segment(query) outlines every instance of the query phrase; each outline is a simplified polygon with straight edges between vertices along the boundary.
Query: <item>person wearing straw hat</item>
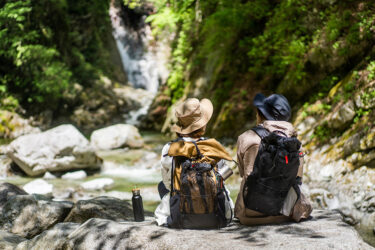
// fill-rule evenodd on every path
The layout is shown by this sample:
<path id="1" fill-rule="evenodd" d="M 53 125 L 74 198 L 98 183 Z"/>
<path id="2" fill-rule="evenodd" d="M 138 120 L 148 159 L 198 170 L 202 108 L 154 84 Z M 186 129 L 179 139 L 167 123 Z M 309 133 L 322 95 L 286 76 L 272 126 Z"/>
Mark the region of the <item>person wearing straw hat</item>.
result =
<path id="1" fill-rule="evenodd" d="M 170 191 L 175 180 L 171 181 L 171 176 L 174 176 L 172 164 L 174 160 L 175 156 L 181 156 L 192 157 L 192 152 L 202 153 L 205 160 L 213 166 L 224 165 L 223 159 L 230 161 L 232 159 L 221 144 L 214 139 L 207 139 L 202 136 L 205 134 L 207 124 L 211 119 L 213 112 L 213 106 L 210 100 L 206 99 L 199 100 L 196 98 L 189 98 L 175 108 L 175 114 L 178 120 L 177 123 L 172 126 L 171 131 L 176 133 L 178 139 L 168 143 L 163 147 L 161 157 L 161 168 L 162 180 L 158 186 L 161 202 L 155 211 L 155 215 L 156 221 L 159 226 L 170 226 L 171 215 L 170 206 Z M 229 201 L 226 204 L 226 217 L 231 219 L 232 215 L 233 203 L 228 196 Z"/>
<path id="2" fill-rule="evenodd" d="M 247 208 L 244 201 L 244 186 L 248 176 L 252 173 L 260 144 L 262 140 L 255 130 L 252 129 L 245 132 L 238 137 L 237 146 L 237 157 L 239 170 L 242 180 L 239 193 L 235 205 L 235 217 L 239 219 L 241 224 L 247 225 L 270 224 L 279 223 L 292 220 L 297 222 L 310 216 L 312 208 L 310 203 L 301 192 L 298 199 L 296 194 L 291 187 L 279 215 L 273 216 L 268 216 L 257 211 Z M 260 93 L 254 97 L 253 104 L 256 108 L 256 123 L 270 132 L 280 133 L 284 136 L 289 137 L 296 137 L 297 134 L 292 124 L 288 122 L 291 116 L 291 109 L 288 101 L 284 96 L 277 94 L 273 94 L 267 97 Z M 299 166 L 297 175 L 297 179 L 302 180 L 303 172 L 303 158 L 300 158 Z"/>

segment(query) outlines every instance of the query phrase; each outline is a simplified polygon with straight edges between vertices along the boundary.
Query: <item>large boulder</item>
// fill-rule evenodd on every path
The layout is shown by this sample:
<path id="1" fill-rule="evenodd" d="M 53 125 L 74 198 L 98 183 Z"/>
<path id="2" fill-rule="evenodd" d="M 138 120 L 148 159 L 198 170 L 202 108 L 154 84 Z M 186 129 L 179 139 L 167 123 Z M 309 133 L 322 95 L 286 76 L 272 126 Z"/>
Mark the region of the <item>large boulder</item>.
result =
<path id="1" fill-rule="evenodd" d="M 101 196 L 93 199 L 87 200 L 81 200 L 76 203 L 65 220 L 65 222 L 71 222 L 82 223 L 92 218 L 99 218 L 112 220 L 116 221 L 120 221 L 129 220 L 133 219 L 133 213 L 131 205 L 128 201 L 124 201 L 116 198 Z"/>
<path id="2" fill-rule="evenodd" d="M 90 139 L 91 140 L 91 144 L 95 149 L 102 150 L 107 150 L 119 148 L 127 146 L 133 148 L 138 148 L 143 146 L 143 140 L 138 130 L 135 126 L 127 124 L 119 124 L 100 129 L 93 132 Z"/>
<path id="3" fill-rule="evenodd" d="M 47 233 L 39 239 L 44 242 L 38 245 L 38 240 L 33 241 L 34 246 L 44 246 L 37 249 L 56 249 L 56 245 L 64 249 L 162 249 L 285 249 L 373 249 L 361 239 L 355 229 L 342 222 L 341 217 L 337 212 L 314 210 L 312 219 L 296 224 L 286 224 L 248 227 L 234 222 L 228 227 L 218 230 L 178 230 L 159 227 L 154 224 L 153 220 L 149 218 L 144 222 L 119 222 L 103 219 L 90 219 L 68 234 L 62 233 Z M 21 242 L 16 249 L 30 249 L 26 242 Z M 53 227 L 53 232 L 61 232 Z"/>
<path id="4" fill-rule="evenodd" d="M 88 140 L 72 125 L 61 125 L 42 133 L 25 135 L 18 138 L 11 143 L 8 148 L 7 155 L 27 174 L 31 176 L 41 175 L 48 171 L 50 172 L 71 170 L 72 169 L 97 168 L 101 166 L 101 161 L 96 155 Z"/>
<path id="5" fill-rule="evenodd" d="M 55 224 L 63 221 L 71 209 L 73 205 L 71 202 L 62 202 L 52 201 L 42 196 L 34 195 L 16 195 L 9 198 L 2 208 L 2 213 L 0 216 L 0 229 L 27 238 L 31 238 L 49 228 Z"/>

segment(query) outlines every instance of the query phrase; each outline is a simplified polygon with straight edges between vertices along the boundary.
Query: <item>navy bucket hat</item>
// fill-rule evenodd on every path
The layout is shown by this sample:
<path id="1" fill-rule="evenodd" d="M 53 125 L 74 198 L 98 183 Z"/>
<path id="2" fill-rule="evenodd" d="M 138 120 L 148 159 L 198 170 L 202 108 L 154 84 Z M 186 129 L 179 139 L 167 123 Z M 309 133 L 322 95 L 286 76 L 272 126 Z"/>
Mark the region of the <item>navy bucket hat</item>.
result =
<path id="1" fill-rule="evenodd" d="M 277 94 L 273 94 L 267 97 L 260 93 L 258 93 L 254 98 L 253 103 L 263 115 L 267 120 L 284 121 L 289 121 L 289 120 L 291 116 L 291 109 L 288 101 L 283 95 Z"/>

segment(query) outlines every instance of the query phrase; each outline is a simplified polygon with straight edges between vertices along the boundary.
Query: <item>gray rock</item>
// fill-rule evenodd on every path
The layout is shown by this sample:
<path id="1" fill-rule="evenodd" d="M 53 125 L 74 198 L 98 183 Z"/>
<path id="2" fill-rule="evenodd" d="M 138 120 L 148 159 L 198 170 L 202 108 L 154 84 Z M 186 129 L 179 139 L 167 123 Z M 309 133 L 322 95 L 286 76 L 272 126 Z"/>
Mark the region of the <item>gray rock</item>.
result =
<path id="1" fill-rule="evenodd" d="M 360 150 L 360 141 L 362 137 L 363 136 L 359 133 L 356 133 L 347 139 L 343 147 L 344 149 L 344 155 L 347 156 L 348 156 Z"/>
<path id="2" fill-rule="evenodd" d="M 49 229 L 38 235 L 32 239 L 23 242 L 18 244 L 15 249 L 18 250 L 34 250 L 41 249 L 39 250 L 46 249 L 61 249 L 66 240 L 67 236 L 80 226 L 76 223 L 59 223 Z"/>
<path id="3" fill-rule="evenodd" d="M 128 146 L 132 148 L 138 148 L 143 146 L 143 140 L 138 130 L 135 126 L 127 124 L 118 124 L 116 125 L 110 126 L 102 129 L 96 130 L 92 133 L 90 140 L 91 140 L 91 144 L 95 149 L 100 150 L 107 150 L 119 148 L 123 147 Z"/>
<path id="4" fill-rule="evenodd" d="M 360 149 L 363 150 L 367 150 L 375 148 L 375 127 L 372 128 L 372 129 L 367 132 L 365 136 L 364 135 L 360 142 Z"/>
<path id="5" fill-rule="evenodd" d="M 73 169 L 94 168 L 100 167 L 101 161 L 95 154 L 87 139 L 72 125 L 62 125 L 38 134 L 31 134 L 19 137 L 9 145 L 7 155 L 27 174 L 31 176 L 41 175 L 48 171 L 50 172 L 57 171 L 64 171 Z"/>
<path id="6" fill-rule="evenodd" d="M 1 183 L 0 186 L 0 214 L 2 211 L 2 209 L 6 202 L 12 197 L 18 195 L 27 195 L 27 193 L 22 189 L 15 185 L 8 183 Z"/>
<path id="7" fill-rule="evenodd" d="M 369 87 L 367 87 L 362 90 L 363 91 L 358 92 L 354 98 L 356 106 L 359 108 L 366 109 L 370 109 L 375 107 L 375 97 L 374 99 L 371 95 L 367 94 L 375 91 L 375 87 L 373 86 Z"/>
<path id="8" fill-rule="evenodd" d="M 356 114 L 355 109 L 354 102 L 351 100 L 339 107 L 337 111 L 332 113 L 332 115 L 329 120 L 328 124 L 333 128 L 340 128 L 347 124 L 349 122 L 354 118 Z"/>
<path id="9" fill-rule="evenodd" d="M 176 230 L 165 228 L 157 227 L 150 218 L 144 222 L 118 222 L 102 219 L 91 219 L 87 221 L 67 236 L 62 248 L 65 249 L 256 249 L 293 249 L 297 248 L 310 249 L 373 249 L 361 239 L 355 229 L 342 222 L 341 217 L 337 212 L 333 212 L 320 210 L 314 210 L 312 219 L 296 224 L 286 224 L 248 227 L 233 222 L 229 227 L 218 230 Z M 47 245 L 44 245 L 45 248 L 53 249 Z"/>
<path id="10" fill-rule="evenodd" d="M 5 231 L 1 231 L 0 229 L 0 249 L 7 250 L 12 250 L 20 243 L 24 241 L 26 241 L 26 239 L 17 235 L 9 233 Z"/>
<path id="11" fill-rule="evenodd" d="M 133 214 L 131 204 L 127 201 L 123 201 L 119 199 L 110 197 L 101 196 L 93 199 L 87 200 L 81 200 L 76 203 L 65 220 L 65 222 L 71 222 L 82 223 L 92 218 L 99 218 L 112 220 L 117 221 L 129 220 L 133 219 Z"/>
<path id="12" fill-rule="evenodd" d="M 59 202 L 48 200 L 44 196 L 32 195 L 18 195 L 12 197 L 4 204 L 0 218 L 0 229 L 13 233 L 26 238 L 34 237 L 53 225 L 64 220 L 64 219 L 71 209 L 73 205 L 71 202 Z"/>
<path id="13" fill-rule="evenodd" d="M 32 181 L 23 186 L 23 189 L 29 194 L 41 194 L 43 195 L 52 194 L 53 189 L 53 185 L 49 183 L 42 179 L 36 179 Z"/>

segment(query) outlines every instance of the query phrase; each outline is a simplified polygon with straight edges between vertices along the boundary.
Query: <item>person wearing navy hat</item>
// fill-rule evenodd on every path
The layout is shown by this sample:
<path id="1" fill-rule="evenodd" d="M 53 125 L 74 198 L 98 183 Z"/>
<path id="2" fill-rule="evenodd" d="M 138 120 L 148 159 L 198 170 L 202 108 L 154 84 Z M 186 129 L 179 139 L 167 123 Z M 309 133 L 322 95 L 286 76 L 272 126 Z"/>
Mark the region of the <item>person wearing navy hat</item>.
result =
<path id="1" fill-rule="evenodd" d="M 237 156 L 239 171 L 242 178 L 240 189 L 235 206 L 235 217 L 239 219 L 241 224 L 247 225 L 268 224 L 273 224 L 293 220 L 298 222 L 302 219 L 308 218 L 312 211 L 312 206 L 302 193 L 299 198 L 289 194 L 285 200 L 284 205 L 278 216 L 268 216 L 257 211 L 246 208 L 244 201 L 244 195 L 243 190 L 247 177 L 251 174 L 261 141 L 261 139 L 254 131 L 250 129 L 239 136 L 237 143 Z M 288 137 L 298 136 L 293 126 L 289 121 L 291 117 L 291 108 L 288 101 L 283 95 L 277 94 L 273 94 L 267 97 L 259 92 L 253 99 L 253 104 L 256 108 L 256 124 L 265 128 L 270 132 L 276 132 Z M 303 158 L 301 158 L 297 176 L 302 178 L 303 172 Z"/>
<path id="2" fill-rule="evenodd" d="M 268 120 L 275 121 L 289 121 L 289 120 L 291 116 L 291 109 L 288 101 L 283 95 L 277 94 L 273 94 L 268 97 L 265 97 L 262 93 L 258 93 L 255 97 L 253 101 L 254 106 L 257 107 L 258 111 Z"/>

